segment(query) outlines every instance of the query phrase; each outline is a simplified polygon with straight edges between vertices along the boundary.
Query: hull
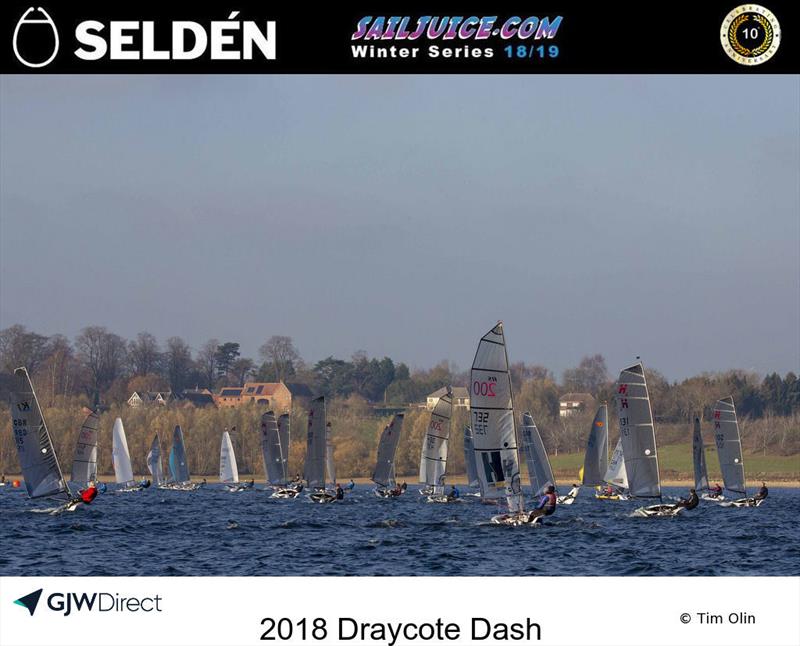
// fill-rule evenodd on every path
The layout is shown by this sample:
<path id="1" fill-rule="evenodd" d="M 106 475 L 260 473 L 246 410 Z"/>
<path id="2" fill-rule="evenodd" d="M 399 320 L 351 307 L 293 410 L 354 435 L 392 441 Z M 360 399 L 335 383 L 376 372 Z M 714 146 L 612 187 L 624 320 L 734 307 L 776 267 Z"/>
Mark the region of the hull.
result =
<path id="1" fill-rule="evenodd" d="M 455 503 L 462 502 L 461 498 L 449 498 L 448 496 L 440 495 L 429 495 L 426 500 L 429 503 L 437 503 L 442 504 Z"/>
<path id="2" fill-rule="evenodd" d="M 685 509 L 684 507 L 675 505 L 665 505 L 660 504 L 645 507 L 641 507 L 635 510 L 633 514 L 635 517 L 658 518 L 671 518 L 676 516 Z"/>
<path id="3" fill-rule="evenodd" d="M 561 505 L 572 505 L 575 501 L 581 488 L 576 487 L 572 489 L 567 495 L 557 497 L 557 503 Z"/>
<path id="4" fill-rule="evenodd" d="M 396 493 L 392 490 L 383 488 L 383 489 L 377 488 L 372 491 L 376 497 L 385 499 L 392 498 L 396 498 L 402 495 L 402 490 L 400 493 Z"/>
<path id="5" fill-rule="evenodd" d="M 764 499 L 748 498 L 742 498 L 736 500 L 722 503 L 721 506 L 728 507 L 758 507 L 762 504 Z"/>
<path id="6" fill-rule="evenodd" d="M 723 502 L 727 500 L 724 495 L 714 496 L 707 494 L 702 494 L 700 497 L 701 500 L 712 502 Z"/>
<path id="7" fill-rule="evenodd" d="M 524 513 L 518 513 L 514 514 L 502 514 L 491 517 L 491 523 L 494 524 L 511 526 L 534 525 L 539 524 L 543 516 L 536 516 L 533 520 L 529 520 L 528 514 Z"/>
<path id="8" fill-rule="evenodd" d="M 317 503 L 330 503 L 336 501 L 335 495 L 327 491 L 320 491 L 308 494 L 309 499 Z"/>
<path id="9" fill-rule="evenodd" d="M 271 498 L 284 499 L 292 499 L 296 498 L 300 491 L 292 488 L 276 488 L 271 495 Z"/>
<path id="10" fill-rule="evenodd" d="M 166 490 L 181 491 L 194 491 L 200 488 L 202 485 L 198 483 L 185 483 L 181 484 L 167 484 L 159 485 L 158 489 Z"/>

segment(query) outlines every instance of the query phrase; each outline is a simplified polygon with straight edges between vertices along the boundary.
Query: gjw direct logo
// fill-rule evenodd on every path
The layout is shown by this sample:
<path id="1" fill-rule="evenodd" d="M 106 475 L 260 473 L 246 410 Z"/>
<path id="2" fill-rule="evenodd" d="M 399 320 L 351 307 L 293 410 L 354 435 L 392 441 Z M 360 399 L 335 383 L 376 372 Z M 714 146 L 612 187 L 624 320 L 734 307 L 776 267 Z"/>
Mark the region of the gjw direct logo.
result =
<path id="1" fill-rule="evenodd" d="M 139 597 L 125 597 L 116 593 L 102 592 L 83 593 L 69 592 L 53 592 L 46 597 L 46 607 L 51 611 L 68 616 L 74 612 L 142 612 L 146 613 L 163 611 L 162 604 L 163 598 L 159 595 Z M 31 617 L 34 615 L 43 593 L 43 589 L 38 589 L 12 602 L 27 609 Z"/>
<path id="2" fill-rule="evenodd" d="M 66 33 L 60 36 L 58 27 L 48 11 L 41 7 L 29 7 L 19 19 L 14 30 L 12 46 L 16 59 L 27 68 L 44 68 L 55 60 L 62 46 L 61 37 L 65 40 L 72 56 L 84 62 L 103 61 L 232 61 L 276 60 L 276 22 L 265 20 L 257 21 L 239 19 L 240 11 L 231 11 L 220 20 L 211 20 L 207 24 L 190 20 L 157 21 L 149 20 L 112 20 L 92 19 L 79 21 L 73 35 L 74 43 L 68 41 L 70 35 Z"/>

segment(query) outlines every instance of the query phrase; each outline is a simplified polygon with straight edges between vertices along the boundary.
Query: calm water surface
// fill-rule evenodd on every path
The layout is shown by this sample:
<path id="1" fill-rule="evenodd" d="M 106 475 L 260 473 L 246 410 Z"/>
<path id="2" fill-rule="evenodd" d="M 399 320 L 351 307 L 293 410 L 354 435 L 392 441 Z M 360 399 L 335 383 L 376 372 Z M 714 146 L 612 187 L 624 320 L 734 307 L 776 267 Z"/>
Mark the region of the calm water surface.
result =
<path id="1" fill-rule="evenodd" d="M 646 519 L 629 517 L 637 503 L 598 501 L 585 489 L 572 507 L 562 506 L 543 526 L 513 528 L 486 524 L 496 509 L 471 498 L 458 504 L 427 504 L 413 486 L 398 500 L 377 499 L 367 486 L 359 486 L 343 503 L 320 505 L 303 498 L 295 501 L 273 500 L 262 490 L 231 493 L 211 484 L 196 492 L 149 490 L 137 493 L 103 494 L 90 506 L 56 516 L 35 512 L 49 506 L 48 501 L 30 501 L 18 490 L 0 487 L 0 527 L 6 548 L 0 554 L 0 575 L 610 575 L 800 575 L 800 544 L 796 538 L 800 491 L 791 489 L 771 489 L 769 497 L 760 508 L 723 508 L 709 502 L 674 519 Z M 684 494 L 684 489 L 666 489 L 665 496 Z"/>

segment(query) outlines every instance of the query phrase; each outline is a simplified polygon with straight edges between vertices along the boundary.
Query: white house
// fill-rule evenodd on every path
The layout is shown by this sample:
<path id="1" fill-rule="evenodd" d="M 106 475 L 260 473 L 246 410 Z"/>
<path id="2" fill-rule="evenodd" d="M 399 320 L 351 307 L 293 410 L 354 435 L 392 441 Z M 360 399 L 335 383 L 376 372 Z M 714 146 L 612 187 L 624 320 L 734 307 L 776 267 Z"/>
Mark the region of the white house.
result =
<path id="1" fill-rule="evenodd" d="M 468 409 L 470 405 L 469 393 L 466 387 L 455 386 L 451 388 L 452 392 L 453 406 L 457 408 L 464 408 Z M 426 402 L 426 408 L 432 410 L 436 405 L 441 397 L 447 393 L 447 387 L 443 387 L 427 395 Z"/>
<path id="2" fill-rule="evenodd" d="M 566 417 L 583 411 L 589 409 L 594 409 L 596 402 L 593 396 L 587 393 L 567 393 L 559 398 L 559 411 L 560 417 Z"/>

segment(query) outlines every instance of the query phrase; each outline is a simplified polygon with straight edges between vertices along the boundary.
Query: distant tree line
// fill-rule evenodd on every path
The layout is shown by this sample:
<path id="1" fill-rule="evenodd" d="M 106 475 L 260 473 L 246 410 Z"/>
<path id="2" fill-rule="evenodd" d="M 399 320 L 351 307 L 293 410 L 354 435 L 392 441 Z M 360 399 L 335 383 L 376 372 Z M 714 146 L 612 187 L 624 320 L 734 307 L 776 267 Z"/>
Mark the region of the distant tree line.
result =
<path id="1" fill-rule="evenodd" d="M 80 397 L 88 407 L 100 403 L 109 406 L 125 402 L 133 391 L 171 391 L 180 394 L 184 389 L 205 388 L 215 391 L 223 386 L 241 386 L 247 381 L 285 381 L 309 384 L 314 392 L 338 399 L 354 398 L 375 404 L 401 406 L 423 402 L 426 395 L 445 385 L 468 386 L 470 373 L 445 360 L 430 368 L 411 371 L 405 363 L 395 363 L 390 357 L 372 358 L 358 351 L 348 360 L 330 356 L 312 364 L 305 362 L 290 336 L 272 335 L 260 346 L 257 359 L 242 357 L 239 342 L 212 338 L 195 350 L 177 335 L 160 342 L 149 332 L 140 332 L 135 339 L 126 339 L 100 326 L 87 326 L 71 341 L 63 335 L 44 336 L 17 324 L 0 331 L 0 376 L 6 374 L 6 381 L 0 381 L 0 390 L 8 390 L 8 374 L 21 365 L 29 368 L 41 400 L 50 405 L 60 398 Z M 795 373 L 761 375 L 736 370 L 719 373 L 707 373 L 670 383 L 656 369 L 646 369 L 656 421 L 683 423 L 699 413 L 706 417 L 717 398 L 732 395 L 740 417 L 757 418 L 794 416 L 800 412 L 800 383 Z M 540 420 L 559 421 L 559 397 L 568 392 L 590 393 L 599 402 L 613 402 L 613 379 L 601 354 L 584 357 L 577 366 L 564 371 L 560 381 L 544 366 L 519 362 L 512 363 L 511 372 L 517 408 L 534 411 Z"/>

